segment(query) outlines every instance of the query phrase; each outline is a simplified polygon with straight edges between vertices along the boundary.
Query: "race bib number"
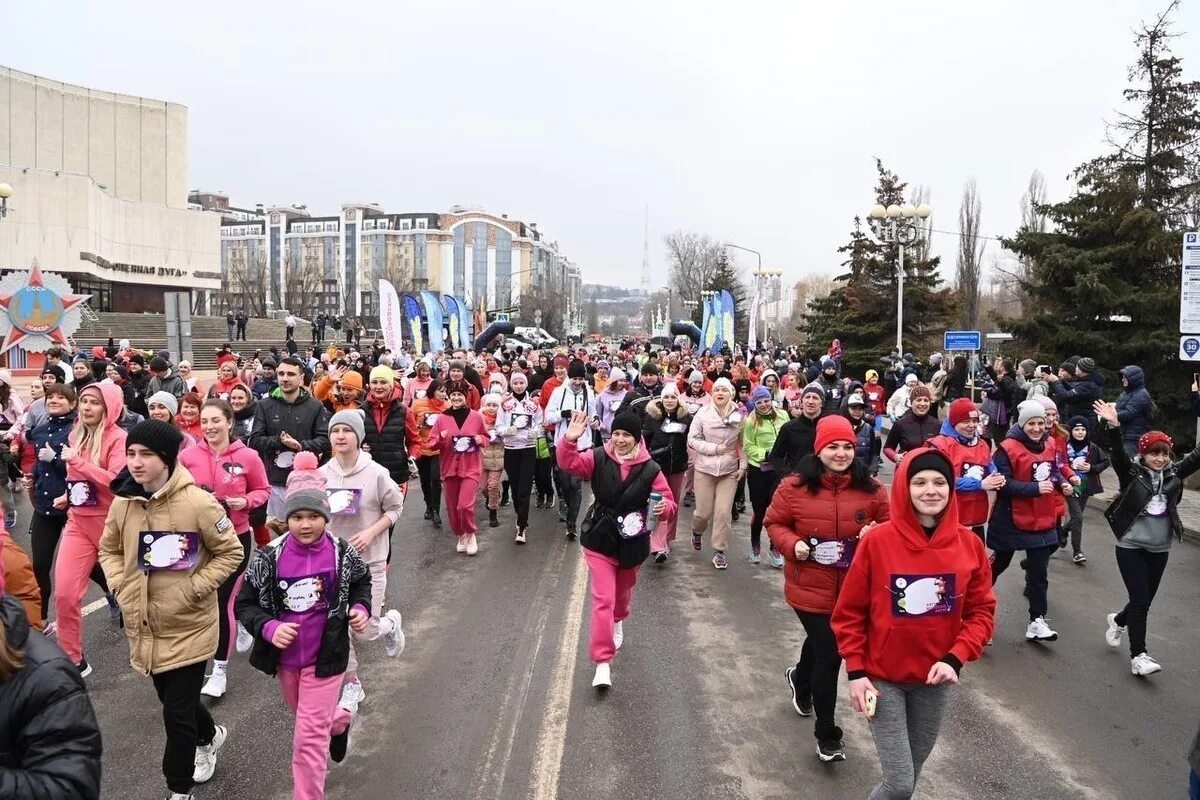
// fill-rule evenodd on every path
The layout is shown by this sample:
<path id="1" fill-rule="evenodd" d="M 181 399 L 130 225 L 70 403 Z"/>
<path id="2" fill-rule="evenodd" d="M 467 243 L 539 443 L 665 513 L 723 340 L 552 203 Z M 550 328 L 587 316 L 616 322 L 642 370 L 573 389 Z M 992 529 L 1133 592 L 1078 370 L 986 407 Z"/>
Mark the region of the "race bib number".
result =
<path id="1" fill-rule="evenodd" d="M 426 427 L 432 428 L 436 423 L 440 415 L 437 413 L 429 412 L 424 415 L 424 423 Z"/>
<path id="2" fill-rule="evenodd" d="M 357 488 L 339 488 L 333 489 L 327 488 L 326 493 L 332 515 L 354 516 L 359 513 L 362 490 Z"/>
<path id="3" fill-rule="evenodd" d="M 328 609 L 327 590 L 333 584 L 327 572 L 309 575 L 281 577 L 279 581 L 279 587 L 283 595 L 283 606 L 292 613 L 305 613 L 311 611 L 320 611 Z"/>
<path id="4" fill-rule="evenodd" d="M 1053 469 L 1053 462 L 1049 461 L 1038 461 L 1033 463 L 1032 468 L 1032 478 L 1034 482 L 1039 482 L 1049 480 Z"/>
<path id="5" fill-rule="evenodd" d="M 982 481 L 986 474 L 986 469 L 985 465 L 966 462 L 962 464 L 961 473 L 961 477 L 971 478 Z"/>
<path id="6" fill-rule="evenodd" d="M 841 569 L 847 569 L 851 564 L 858 543 L 858 539 L 830 539 L 821 537 L 811 536 L 808 540 L 810 551 L 810 559 L 816 563 Z"/>
<path id="7" fill-rule="evenodd" d="M 1146 505 L 1143 513 L 1148 516 L 1160 517 L 1165 516 L 1168 512 L 1167 500 L 1164 494 L 1160 493 L 1152 496 Z"/>
<path id="8" fill-rule="evenodd" d="M 87 480 L 71 481 L 67 482 L 68 492 L 68 499 L 70 507 L 92 507 L 98 505 L 99 500 L 95 484 Z"/>
<path id="9" fill-rule="evenodd" d="M 512 417 L 512 426 L 520 430 L 528 428 L 531 421 L 531 416 L 527 414 L 514 414 Z"/>
<path id="10" fill-rule="evenodd" d="M 417 390 L 414 394 L 414 399 L 424 399 L 427 395 L 426 390 Z"/>
<path id="11" fill-rule="evenodd" d="M 611 412 L 616 413 L 620 406 L 622 401 L 620 400 L 610 400 L 609 403 L 609 408 Z"/>
<path id="12" fill-rule="evenodd" d="M 157 531 L 143 531 L 139 534 L 138 547 L 138 562 L 141 569 L 148 572 L 163 570 L 181 571 L 193 569 L 198 562 L 200 537 L 198 532 Z"/>
<path id="13" fill-rule="evenodd" d="M 619 534 L 624 538 L 633 538 L 646 533 L 645 518 L 645 513 L 638 511 L 634 511 L 617 518 Z"/>
<path id="14" fill-rule="evenodd" d="M 894 617 L 913 616 L 929 616 L 949 614 L 953 611 L 956 597 L 955 592 L 956 575 L 952 573 L 927 575 L 892 575 L 890 582 L 892 597 L 892 613 Z"/>
<path id="15" fill-rule="evenodd" d="M 661 428 L 663 433 L 672 434 L 684 432 L 685 428 L 683 424 L 676 422 L 664 422 Z"/>
<path id="16" fill-rule="evenodd" d="M 285 450 L 278 453 L 274 459 L 274 464 L 278 467 L 284 469 L 289 469 L 292 467 L 295 457 L 295 453 L 290 450 Z"/>
<path id="17" fill-rule="evenodd" d="M 473 452 L 478 448 L 473 435 L 457 435 L 452 437 L 452 446 L 454 451 L 460 453 L 468 453 Z"/>
<path id="18" fill-rule="evenodd" d="M 700 407 L 699 404 L 689 403 L 687 407 L 689 411 L 689 414 L 694 415 L 697 413 Z"/>

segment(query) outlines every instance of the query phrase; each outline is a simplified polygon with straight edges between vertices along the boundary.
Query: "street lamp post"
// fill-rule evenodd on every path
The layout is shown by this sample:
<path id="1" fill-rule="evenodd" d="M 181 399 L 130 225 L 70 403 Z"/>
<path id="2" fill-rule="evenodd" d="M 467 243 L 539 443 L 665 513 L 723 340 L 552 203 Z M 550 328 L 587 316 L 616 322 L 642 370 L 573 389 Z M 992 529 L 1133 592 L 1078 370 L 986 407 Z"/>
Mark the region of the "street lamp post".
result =
<path id="1" fill-rule="evenodd" d="M 6 218 L 8 211 L 7 202 L 13 195 L 13 189 L 11 185 L 7 183 L 0 183 L 0 219 Z"/>
<path id="2" fill-rule="evenodd" d="M 903 292 L 905 275 L 904 266 L 905 247 L 915 241 L 920 233 L 917 220 L 929 219 L 933 209 L 927 204 L 923 203 L 915 208 L 912 204 L 884 206 L 880 204 L 874 205 L 869 212 L 868 221 L 873 232 L 878 238 L 887 243 L 896 243 L 898 250 L 897 285 L 897 315 L 896 346 L 899 352 L 903 353 Z"/>
<path id="3" fill-rule="evenodd" d="M 761 309 L 764 334 L 764 339 L 769 337 L 769 327 L 767 320 L 766 308 L 770 302 L 769 298 L 774 298 L 777 304 L 778 293 L 781 289 L 781 282 L 782 270 L 765 270 L 759 269 L 753 273 L 755 280 L 755 297 L 754 301 L 755 307 L 752 311 L 752 315 L 757 318 Z"/>

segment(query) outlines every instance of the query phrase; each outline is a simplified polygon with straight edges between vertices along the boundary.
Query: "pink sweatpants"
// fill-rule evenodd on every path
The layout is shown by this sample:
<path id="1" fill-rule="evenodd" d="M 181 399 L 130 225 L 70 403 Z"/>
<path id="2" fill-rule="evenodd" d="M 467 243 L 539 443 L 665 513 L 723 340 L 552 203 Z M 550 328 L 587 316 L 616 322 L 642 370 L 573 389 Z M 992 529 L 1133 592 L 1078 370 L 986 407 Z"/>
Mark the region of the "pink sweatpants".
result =
<path id="1" fill-rule="evenodd" d="M 626 569 L 619 568 L 617 559 L 583 548 L 583 552 L 591 579 L 591 594 L 592 604 L 590 622 L 589 657 L 596 663 L 606 663 L 611 661 L 616 651 L 613 639 L 614 624 L 627 618 L 629 614 L 632 595 L 640 566 Z"/>
<path id="2" fill-rule="evenodd" d="M 661 552 L 669 550 L 669 545 L 677 536 L 678 521 L 680 514 L 676 513 L 671 519 L 662 518 L 651 533 L 651 552 Z M 677 504 L 682 504 L 682 489 L 685 478 L 685 473 L 682 472 L 665 476 L 673 497 Z"/>
<path id="3" fill-rule="evenodd" d="M 495 510 L 499 509 L 500 492 L 503 469 L 498 470 L 484 470 L 484 481 L 486 496 L 486 505 L 489 510 Z"/>
<path id="4" fill-rule="evenodd" d="M 343 732 L 351 722 L 351 714 L 338 706 L 342 685 L 343 675 L 339 674 L 323 678 L 316 677 L 314 665 L 297 670 L 280 666 L 277 674 L 283 696 L 295 715 L 292 764 L 294 788 L 293 800 L 322 800 L 325 796 L 324 787 L 328 766 L 327 759 L 331 735 Z"/>
<path id="5" fill-rule="evenodd" d="M 479 478 L 459 477 L 442 477 L 442 486 L 448 520 L 452 531 L 459 536 L 476 533 L 477 529 L 474 507 L 479 486 Z"/>
<path id="6" fill-rule="evenodd" d="M 90 516 L 78 518 L 72 510 L 64 527 L 54 566 L 54 591 L 58 644 L 75 664 L 83 659 L 82 644 L 82 617 L 81 604 L 90 580 L 90 574 L 98 559 L 98 547 L 104 525 L 104 516 Z"/>

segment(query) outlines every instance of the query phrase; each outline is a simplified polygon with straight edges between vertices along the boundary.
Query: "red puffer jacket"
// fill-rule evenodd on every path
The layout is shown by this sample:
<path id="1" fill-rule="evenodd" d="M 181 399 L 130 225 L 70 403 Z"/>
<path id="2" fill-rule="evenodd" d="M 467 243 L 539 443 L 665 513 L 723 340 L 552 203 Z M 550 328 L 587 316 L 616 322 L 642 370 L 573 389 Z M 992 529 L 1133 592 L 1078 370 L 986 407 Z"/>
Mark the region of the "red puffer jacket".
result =
<path id="1" fill-rule="evenodd" d="M 821 478 L 821 486 L 815 494 L 791 476 L 784 479 L 773 497 L 765 518 L 765 525 L 772 543 L 785 557 L 785 598 L 791 606 L 802 611 L 825 614 L 832 613 L 864 524 L 889 520 L 888 498 L 884 487 L 877 483 L 872 491 L 851 487 L 849 476 L 825 472 Z M 810 558 L 799 562 L 796 558 L 795 545 L 802 538 L 810 545 Z"/>

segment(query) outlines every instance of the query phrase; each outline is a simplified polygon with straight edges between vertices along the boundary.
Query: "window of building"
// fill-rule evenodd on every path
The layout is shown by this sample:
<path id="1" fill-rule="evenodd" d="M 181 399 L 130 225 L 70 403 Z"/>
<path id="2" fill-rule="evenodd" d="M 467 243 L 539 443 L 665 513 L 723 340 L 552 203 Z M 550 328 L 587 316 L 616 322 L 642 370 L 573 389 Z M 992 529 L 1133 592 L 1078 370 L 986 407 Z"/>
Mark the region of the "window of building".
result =
<path id="1" fill-rule="evenodd" d="M 416 219 L 416 228 L 423 230 L 428 228 L 428 221 L 425 219 Z"/>
<path id="2" fill-rule="evenodd" d="M 412 220 L 400 220 L 400 230 L 411 230 L 412 226 Z"/>

